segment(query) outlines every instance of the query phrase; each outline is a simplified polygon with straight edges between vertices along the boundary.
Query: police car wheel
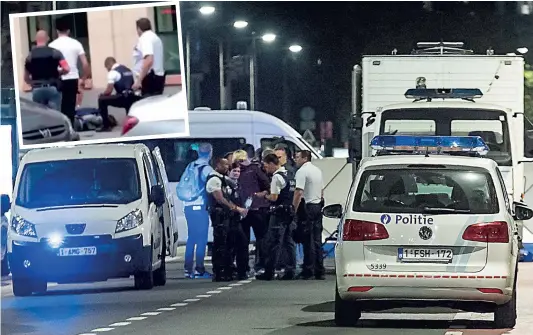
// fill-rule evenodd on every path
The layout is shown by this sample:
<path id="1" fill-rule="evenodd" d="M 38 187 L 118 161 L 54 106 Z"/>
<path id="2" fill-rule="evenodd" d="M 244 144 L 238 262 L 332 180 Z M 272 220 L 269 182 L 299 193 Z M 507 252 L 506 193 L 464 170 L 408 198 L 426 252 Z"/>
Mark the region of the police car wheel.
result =
<path id="1" fill-rule="evenodd" d="M 166 241 L 165 234 L 163 234 L 160 253 L 161 257 L 161 262 L 160 267 L 156 270 L 153 272 L 154 284 L 156 286 L 163 286 L 165 285 L 167 280 L 166 271 L 166 262 L 165 258 L 166 254 Z"/>
<path id="2" fill-rule="evenodd" d="M 516 287 L 517 273 L 515 275 L 515 280 L 512 297 L 510 301 L 503 305 L 497 306 L 494 315 L 494 329 L 508 328 L 512 328 L 516 325 L 517 311 L 516 303 L 517 303 L 516 291 Z"/>
<path id="3" fill-rule="evenodd" d="M 342 300 L 338 292 L 338 288 L 336 284 L 335 293 L 335 322 L 336 326 L 343 327 L 352 327 L 356 325 L 361 316 L 361 311 L 358 307 L 356 303 L 351 301 Z"/>

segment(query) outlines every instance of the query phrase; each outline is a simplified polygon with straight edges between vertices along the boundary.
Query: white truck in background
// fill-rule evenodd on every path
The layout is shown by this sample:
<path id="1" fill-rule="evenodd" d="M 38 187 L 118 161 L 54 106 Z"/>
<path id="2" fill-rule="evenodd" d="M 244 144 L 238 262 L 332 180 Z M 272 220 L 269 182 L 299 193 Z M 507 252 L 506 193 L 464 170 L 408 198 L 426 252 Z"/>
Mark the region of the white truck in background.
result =
<path id="1" fill-rule="evenodd" d="M 524 57 L 513 55 L 500 56 L 488 51 L 486 55 L 475 55 L 472 51 L 463 49 L 463 43 L 418 43 L 419 49 L 408 55 L 397 55 L 363 56 L 362 67 L 356 64 L 353 75 L 353 113 L 352 140 L 349 160 L 355 161 L 372 155 L 369 143 L 374 136 L 387 134 L 404 135 L 481 136 L 489 145 L 491 152 L 488 157 L 497 161 L 511 200 L 523 202 L 526 190 L 533 180 L 526 178 L 524 170 L 530 164 L 522 164 L 531 156 L 532 142 L 524 133 Z M 344 203 L 348 196 L 354 168 L 341 159 L 325 159 L 316 162 L 325 174 L 325 203 Z M 325 219 L 324 228 L 329 234 L 337 229 L 338 220 Z M 472 94 L 476 88 L 483 94 Z M 521 237 L 523 224 L 519 222 Z M 411 89 L 410 95 L 405 94 Z"/>

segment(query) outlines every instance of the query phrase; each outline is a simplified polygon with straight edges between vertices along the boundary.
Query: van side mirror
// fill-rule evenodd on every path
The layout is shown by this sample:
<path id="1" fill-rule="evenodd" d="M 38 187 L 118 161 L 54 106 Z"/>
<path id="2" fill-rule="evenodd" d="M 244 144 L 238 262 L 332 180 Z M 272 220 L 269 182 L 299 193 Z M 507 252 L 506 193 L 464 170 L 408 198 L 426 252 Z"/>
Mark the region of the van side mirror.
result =
<path id="1" fill-rule="evenodd" d="M 529 158 L 533 158 L 533 130 L 525 130 L 524 133 L 524 157 Z"/>
<path id="2" fill-rule="evenodd" d="M 11 205 L 10 197 L 6 194 L 2 194 L 0 197 L 1 197 L 0 204 L 0 209 L 1 215 L 3 215 L 8 212 L 10 211 Z"/>
<path id="3" fill-rule="evenodd" d="M 151 188 L 149 200 L 155 204 L 158 207 L 162 206 L 165 202 L 165 194 L 162 185 L 155 185 Z"/>
<path id="4" fill-rule="evenodd" d="M 322 215 L 325 217 L 329 218 L 338 219 L 342 217 L 343 212 L 342 205 L 338 204 L 332 204 L 334 205 L 329 205 L 324 207 L 322 211 Z"/>
<path id="5" fill-rule="evenodd" d="M 533 216 L 533 210 L 524 204 L 519 202 L 515 202 L 513 203 L 514 211 L 514 219 L 520 221 L 530 220 Z"/>

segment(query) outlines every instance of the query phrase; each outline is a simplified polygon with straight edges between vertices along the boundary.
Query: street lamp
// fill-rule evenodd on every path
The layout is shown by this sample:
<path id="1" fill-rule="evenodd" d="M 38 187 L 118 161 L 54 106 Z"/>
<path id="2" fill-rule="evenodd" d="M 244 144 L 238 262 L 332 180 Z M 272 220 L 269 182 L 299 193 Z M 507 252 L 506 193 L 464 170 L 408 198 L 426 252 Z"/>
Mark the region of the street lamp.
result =
<path id="1" fill-rule="evenodd" d="M 299 45 L 295 44 L 296 45 L 291 45 L 289 48 L 289 50 L 293 53 L 297 53 L 301 52 L 303 48 L 301 47 L 303 46 Z"/>
<path id="2" fill-rule="evenodd" d="M 199 12 L 203 15 L 208 16 L 212 14 L 216 11 L 215 7 L 211 6 L 202 6 L 199 10 Z"/>
<path id="3" fill-rule="evenodd" d="M 516 51 L 523 55 L 527 53 L 528 53 L 528 48 L 526 47 L 519 47 L 521 48 L 517 48 Z"/>
<path id="4" fill-rule="evenodd" d="M 248 22 L 247 21 L 239 20 L 237 21 L 235 21 L 233 25 L 234 27 L 234 28 L 238 29 L 242 29 L 247 27 L 248 26 Z"/>
<path id="5" fill-rule="evenodd" d="M 274 42 L 276 38 L 276 35 L 272 33 L 266 33 L 261 37 L 264 42 L 269 43 Z"/>

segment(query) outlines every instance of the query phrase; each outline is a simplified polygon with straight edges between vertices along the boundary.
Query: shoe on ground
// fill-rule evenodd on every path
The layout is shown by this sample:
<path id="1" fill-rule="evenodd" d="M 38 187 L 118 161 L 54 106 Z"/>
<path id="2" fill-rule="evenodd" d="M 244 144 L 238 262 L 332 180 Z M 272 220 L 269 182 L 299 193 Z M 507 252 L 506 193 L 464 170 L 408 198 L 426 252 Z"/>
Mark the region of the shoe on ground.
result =
<path id="1" fill-rule="evenodd" d="M 195 271 L 194 276 L 195 279 L 208 279 L 212 278 L 212 274 L 206 271 L 202 272 Z"/>
<path id="2" fill-rule="evenodd" d="M 295 274 L 292 272 L 287 272 L 282 275 L 284 276 L 279 277 L 279 280 L 285 280 L 283 281 L 290 280 L 294 280 L 295 278 Z"/>
<path id="3" fill-rule="evenodd" d="M 274 279 L 274 275 L 266 272 L 263 273 L 255 276 L 256 280 L 270 281 Z"/>

